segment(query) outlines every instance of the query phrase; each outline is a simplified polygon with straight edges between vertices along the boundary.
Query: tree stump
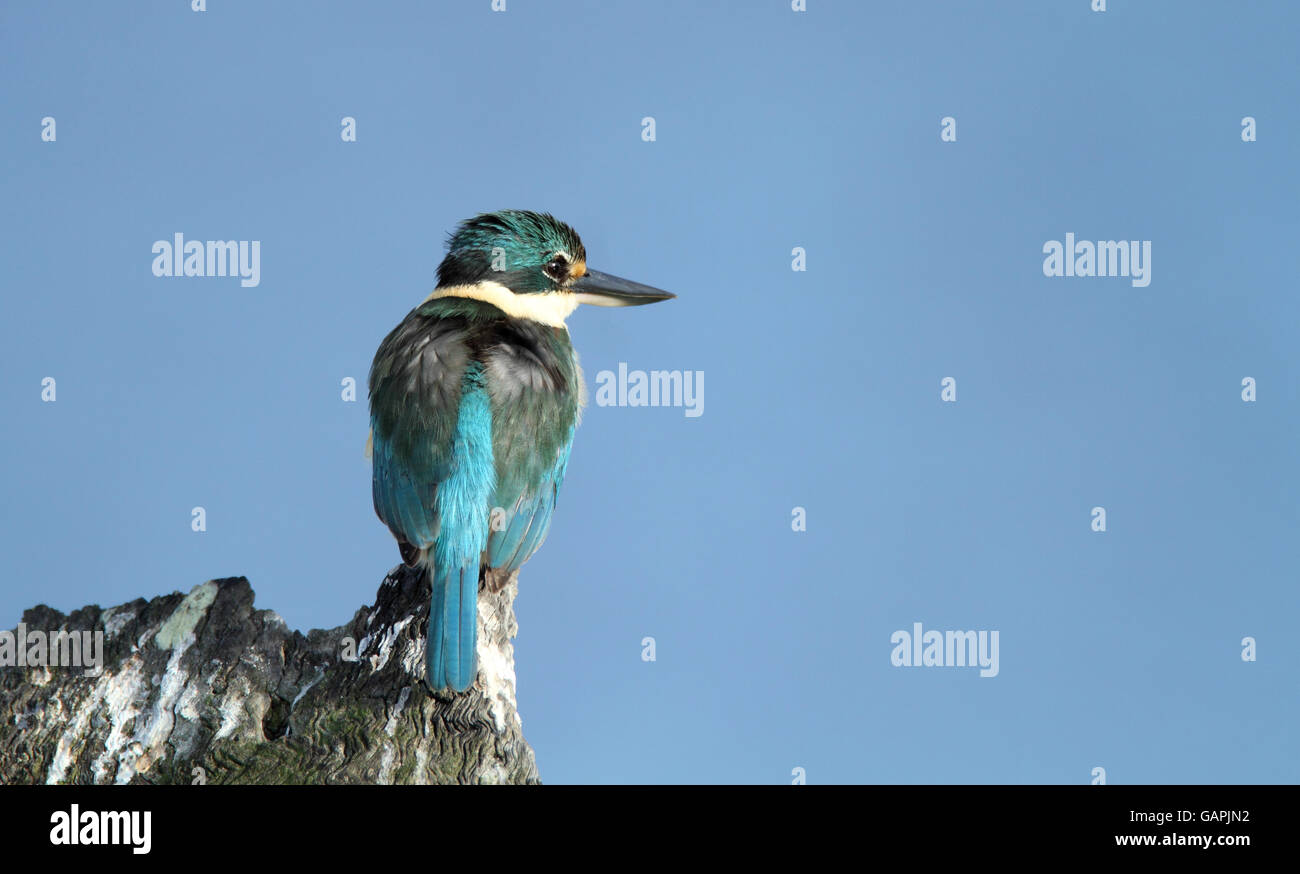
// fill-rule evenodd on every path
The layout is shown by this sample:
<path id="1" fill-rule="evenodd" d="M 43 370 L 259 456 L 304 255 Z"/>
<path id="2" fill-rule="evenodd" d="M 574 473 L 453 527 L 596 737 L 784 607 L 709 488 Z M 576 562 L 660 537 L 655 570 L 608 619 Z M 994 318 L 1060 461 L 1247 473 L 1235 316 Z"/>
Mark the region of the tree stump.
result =
<path id="1" fill-rule="evenodd" d="M 533 751 L 525 741 L 516 707 L 512 638 L 517 630 L 513 609 L 518 580 L 512 574 L 496 592 L 484 590 L 479 595 L 478 677 L 467 693 L 430 693 L 424 683 L 424 655 L 430 588 L 423 574 L 399 565 L 380 584 L 374 606 L 361 608 L 349 623 L 330 630 L 292 631 L 274 611 L 253 609 L 254 593 L 245 577 L 209 581 L 191 590 L 110 608 L 87 606 L 67 616 L 44 605 L 29 609 L 22 616 L 26 632 L 102 631 L 103 671 L 91 677 L 80 667 L 12 667 L 0 669 L 0 783 L 200 783 L 222 784 L 415 783 L 539 783 Z"/>

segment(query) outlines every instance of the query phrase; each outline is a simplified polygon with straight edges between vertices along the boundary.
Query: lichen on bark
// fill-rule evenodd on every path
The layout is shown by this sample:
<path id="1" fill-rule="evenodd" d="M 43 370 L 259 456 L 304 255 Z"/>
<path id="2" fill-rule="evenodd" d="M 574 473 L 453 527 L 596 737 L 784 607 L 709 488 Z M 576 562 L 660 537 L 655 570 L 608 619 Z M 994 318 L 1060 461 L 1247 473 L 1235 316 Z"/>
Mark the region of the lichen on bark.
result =
<path id="1" fill-rule="evenodd" d="M 22 621 L 28 629 L 104 632 L 103 672 L 93 677 L 74 667 L 0 667 L 0 783 L 246 783 L 269 784 L 368 783 L 538 783 L 534 753 L 525 741 L 515 703 L 513 656 L 515 577 L 496 592 L 482 591 L 479 600 L 479 677 L 467 693 L 431 693 L 422 682 L 429 588 L 420 573 L 398 566 L 381 583 L 373 606 L 360 608 L 350 622 L 330 630 L 293 631 L 272 611 L 254 609 L 254 592 L 244 577 L 208 581 L 185 595 L 176 593 L 103 610 L 92 605 L 66 615 L 43 605 L 25 611 Z"/>

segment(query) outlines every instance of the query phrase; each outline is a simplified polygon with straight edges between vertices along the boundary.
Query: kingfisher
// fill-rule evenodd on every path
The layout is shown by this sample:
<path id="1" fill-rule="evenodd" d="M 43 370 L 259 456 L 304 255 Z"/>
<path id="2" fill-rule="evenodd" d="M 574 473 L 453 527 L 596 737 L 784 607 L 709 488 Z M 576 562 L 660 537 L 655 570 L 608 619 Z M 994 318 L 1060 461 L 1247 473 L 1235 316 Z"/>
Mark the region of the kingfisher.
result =
<path id="1" fill-rule="evenodd" d="M 404 565 L 422 570 L 432 585 L 426 652 L 426 682 L 432 690 L 466 691 L 476 678 L 477 593 L 497 590 L 537 551 L 548 532 L 585 397 L 583 375 L 564 320 L 580 305 L 637 306 L 674 298 L 672 293 L 587 268 L 584 244 L 573 228 L 545 213 L 504 209 L 465 220 L 450 235 L 434 291 L 387 335 L 376 352 L 369 375 L 373 507 L 395 538 Z"/>

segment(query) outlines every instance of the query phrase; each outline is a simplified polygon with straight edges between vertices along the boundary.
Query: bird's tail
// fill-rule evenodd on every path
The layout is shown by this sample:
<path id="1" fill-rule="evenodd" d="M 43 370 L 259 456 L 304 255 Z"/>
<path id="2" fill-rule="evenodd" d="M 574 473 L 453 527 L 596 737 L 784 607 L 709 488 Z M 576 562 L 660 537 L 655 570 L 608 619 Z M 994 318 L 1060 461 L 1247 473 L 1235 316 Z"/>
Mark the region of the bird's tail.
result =
<path id="1" fill-rule="evenodd" d="M 448 688 L 462 693 L 473 683 L 476 673 L 477 600 L 479 577 L 479 562 L 477 557 L 469 561 L 454 561 L 443 555 L 435 548 L 428 557 L 424 566 L 432 584 L 426 653 L 426 681 L 433 690 Z"/>
<path id="2" fill-rule="evenodd" d="M 426 654 L 426 681 L 432 689 L 449 688 L 461 693 L 470 687 L 476 676 L 477 601 L 480 567 L 488 536 L 488 516 L 495 485 L 491 408 L 481 365 L 466 367 L 453 441 L 449 474 L 438 486 L 436 495 L 439 530 L 431 554 L 426 552 L 424 562 L 432 587 Z"/>

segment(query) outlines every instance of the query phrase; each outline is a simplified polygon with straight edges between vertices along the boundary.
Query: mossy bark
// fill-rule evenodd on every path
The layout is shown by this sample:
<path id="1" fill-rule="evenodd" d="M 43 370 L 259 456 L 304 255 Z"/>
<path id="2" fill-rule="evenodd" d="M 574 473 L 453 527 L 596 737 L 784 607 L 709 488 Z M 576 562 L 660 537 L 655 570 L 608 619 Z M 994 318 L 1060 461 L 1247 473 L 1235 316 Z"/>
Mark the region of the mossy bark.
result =
<path id="1" fill-rule="evenodd" d="M 465 694 L 429 693 L 422 680 L 429 588 L 419 573 L 399 566 L 383 580 L 373 607 L 361 608 L 349 623 L 327 631 L 293 632 L 273 611 L 253 609 L 254 592 L 244 577 L 209 581 L 185 595 L 173 594 L 103 610 L 91 605 L 66 616 L 43 605 L 24 612 L 26 630 L 103 631 L 103 672 L 93 677 L 76 667 L 0 667 L 0 783 L 245 783 L 268 784 L 367 783 L 537 783 L 534 754 L 524 739 L 515 704 L 513 654 L 515 578 L 497 590 L 479 593 L 479 677 Z"/>

